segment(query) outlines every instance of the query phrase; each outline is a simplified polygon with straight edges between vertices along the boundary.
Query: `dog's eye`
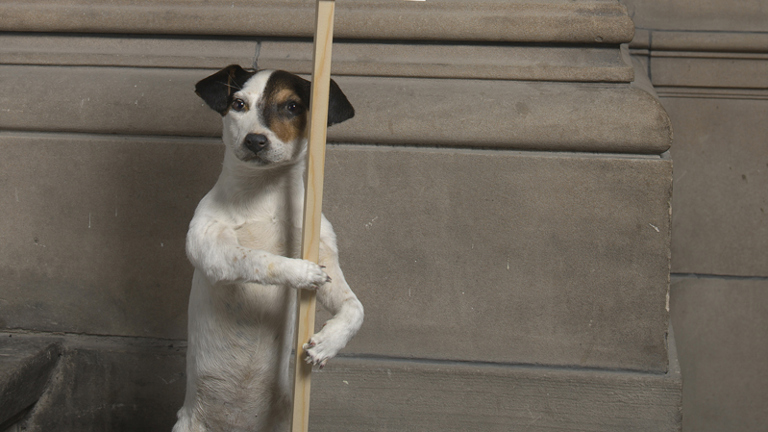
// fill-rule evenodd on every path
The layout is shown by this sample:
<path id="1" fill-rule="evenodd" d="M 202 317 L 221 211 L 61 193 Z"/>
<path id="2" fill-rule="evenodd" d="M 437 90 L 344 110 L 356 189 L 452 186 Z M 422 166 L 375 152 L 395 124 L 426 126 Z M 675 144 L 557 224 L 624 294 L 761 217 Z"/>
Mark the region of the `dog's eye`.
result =
<path id="1" fill-rule="evenodd" d="M 231 104 L 232 109 L 239 112 L 244 110 L 246 108 L 246 104 L 243 100 L 238 98 L 238 99 L 233 100 L 232 105 Z"/>
<path id="2" fill-rule="evenodd" d="M 301 114 L 303 107 L 296 102 L 292 101 L 286 104 L 286 110 L 292 114 L 295 115 Z"/>

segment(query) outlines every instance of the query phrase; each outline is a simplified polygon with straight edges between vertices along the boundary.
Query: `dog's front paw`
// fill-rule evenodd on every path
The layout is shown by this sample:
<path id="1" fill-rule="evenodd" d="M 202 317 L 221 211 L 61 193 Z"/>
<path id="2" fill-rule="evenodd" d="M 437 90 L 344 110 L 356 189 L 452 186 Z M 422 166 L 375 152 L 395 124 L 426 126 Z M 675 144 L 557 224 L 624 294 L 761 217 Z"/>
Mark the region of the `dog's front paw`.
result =
<path id="1" fill-rule="evenodd" d="M 306 363 L 318 366 L 322 369 L 327 363 L 332 358 L 346 345 L 346 338 L 339 332 L 329 331 L 330 329 L 326 327 L 320 332 L 312 336 L 308 342 L 302 346 L 306 354 L 305 359 Z"/>
<path id="2" fill-rule="evenodd" d="M 331 282 L 331 278 L 323 270 L 324 267 L 310 261 L 298 259 L 293 259 L 288 274 L 288 282 L 290 286 L 299 289 L 317 290 L 321 286 L 326 283 Z"/>

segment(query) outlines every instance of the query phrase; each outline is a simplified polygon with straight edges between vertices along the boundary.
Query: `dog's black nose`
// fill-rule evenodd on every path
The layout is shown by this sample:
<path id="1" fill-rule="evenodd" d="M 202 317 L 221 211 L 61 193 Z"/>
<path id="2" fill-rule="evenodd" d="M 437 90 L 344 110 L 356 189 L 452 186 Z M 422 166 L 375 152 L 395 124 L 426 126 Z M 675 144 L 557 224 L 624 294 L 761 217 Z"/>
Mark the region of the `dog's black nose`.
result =
<path id="1" fill-rule="evenodd" d="M 248 149 L 255 153 L 257 153 L 267 147 L 269 142 L 268 138 L 262 134 L 248 134 L 244 140 L 244 146 Z"/>

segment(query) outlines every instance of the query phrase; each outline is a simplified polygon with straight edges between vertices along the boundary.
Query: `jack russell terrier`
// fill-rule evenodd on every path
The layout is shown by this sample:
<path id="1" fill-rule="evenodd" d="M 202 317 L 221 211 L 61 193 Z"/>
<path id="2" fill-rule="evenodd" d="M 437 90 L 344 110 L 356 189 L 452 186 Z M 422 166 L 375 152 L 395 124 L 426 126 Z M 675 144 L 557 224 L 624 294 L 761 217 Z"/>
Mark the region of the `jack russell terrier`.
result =
<path id="1" fill-rule="evenodd" d="M 346 282 L 339 265 L 335 234 L 326 217 L 322 217 L 319 265 L 299 258 L 301 237 L 310 82 L 288 72 L 267 70 L 247 71 L 236 65 L 231 65 L 197 83 L 195 92 L 223 118 L 223 141 L 226 147 L 222 171 L 215 186 L 199 203 L 189 227 L 186 244 L 187 256 L 195 267 L 189 304 L 186 398 L 172 432 L 267 432 L 288 430 L 292 396 L 289 367 L 295 324 L 297 289 L 317 289 L 318 301 L 334 315 L 304 346 L 307 362 L 322 367 L 343 348 L 359 329 L 363 320 L 363 307 Z M 335 82 L 331 81 L 328 126 L 354 117 L 354 109 Z"/>

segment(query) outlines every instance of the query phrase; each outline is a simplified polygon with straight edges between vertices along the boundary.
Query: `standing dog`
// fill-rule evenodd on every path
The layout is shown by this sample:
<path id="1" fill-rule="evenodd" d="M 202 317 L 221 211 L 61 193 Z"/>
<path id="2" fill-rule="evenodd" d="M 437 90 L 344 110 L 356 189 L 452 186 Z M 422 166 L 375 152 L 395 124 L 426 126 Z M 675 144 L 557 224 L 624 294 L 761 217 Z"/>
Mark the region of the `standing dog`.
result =
<path id="1" fill-rule="evenodd" d="M 173 432 L 261 432 L 284 431 L 289 423 L 291 399 L 289 364 L 295 320 L 297 289 L 317 289 L 318 300 L 335 315 L 304 346 L 307 362 L 321 367 L 346 345 L 363 323 L 363 307 L 346 282 L 339 266 L 335 235 L 329 222 L 323 217 L 321 226 L 320 265 L 299 259 L 304 191 L 304 179 L 310 83 L 295 75 L 282 71 L 247 71 L 234 64 L 198 82 L 195 92 L 223 118 L 223 141 L 226 147 L 222 172 L 215 186 L 199 203 L 189 228 L 186 247 L 188 256 L 195 268 L 189 305 L 186 397 Z M 331 81 L 328 126 L 353 117 L 354 109 L 336 84 Z"/>

